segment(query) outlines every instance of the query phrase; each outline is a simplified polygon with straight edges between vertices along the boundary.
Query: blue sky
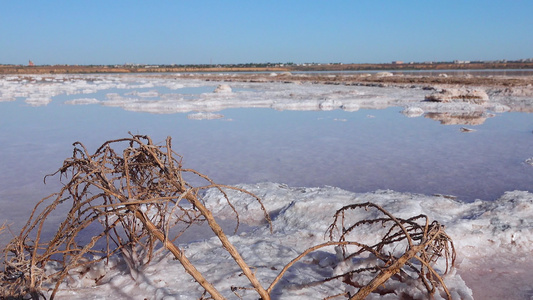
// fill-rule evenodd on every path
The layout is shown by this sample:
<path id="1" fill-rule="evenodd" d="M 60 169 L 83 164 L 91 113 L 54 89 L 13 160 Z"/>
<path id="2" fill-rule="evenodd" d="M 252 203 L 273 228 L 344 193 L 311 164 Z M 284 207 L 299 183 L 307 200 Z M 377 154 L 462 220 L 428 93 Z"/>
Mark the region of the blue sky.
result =
<path id="1" fill-rule="evenodd" d="M 378 63 L 396 60 L 411 61 L 488 60 L 533 58 L 533 1 L 527 0 L 497 1 L 493 0 L 391 1 L 335 1 L 295 0 L 275 1 L 233 0 L 147 1 L 99 0 L 93 1 L 71 0 L 66 1 L 0 0 L 0 64 L 26 64 L 30 58 L 37 64 L 112 64 L 135 63 L 158 64 L 216 64 L 262 62 L 307 62 Z"/>

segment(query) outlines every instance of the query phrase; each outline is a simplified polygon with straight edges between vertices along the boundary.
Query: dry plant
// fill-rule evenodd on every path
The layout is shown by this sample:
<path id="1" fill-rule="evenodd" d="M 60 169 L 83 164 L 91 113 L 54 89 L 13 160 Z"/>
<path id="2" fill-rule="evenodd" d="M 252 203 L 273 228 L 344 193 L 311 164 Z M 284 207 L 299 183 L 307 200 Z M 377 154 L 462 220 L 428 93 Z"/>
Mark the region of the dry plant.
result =
<path id="1" fill-rule="evenodd" d="M 133 273 L 149 262 L 157 248 L 169 250 L 191 276 L 215 299 L 223 299 L 222 295 L 190 262 L 175 241 L 192 223 L 206 221 L 222 244 L 239 266 L 254 288 L 264 300 L 269 298 L 266 292 L 225 234 L 203 202 L 199 192 L 204 189 L 215 188 L 220 190 L 235 213 L 238 227 L 238 216 L 223 189 L 234 189 L 251 195 L 259 201 L 268 221 L 270 219 L 259 198 L 248 192 L 237 188 L 215 184 L 208 177 L 190 169 L 184 169 L 181 164 L 181 157 L 171 149 L 171 139 L 167 138 L 165 146 L 154 145 L 150 137 L 132 134 L 129 138 L 107 141 L 91 155 L 81 142 L 74 143 L 73 157 L 65 160 L 63 166 L 53 175 L 60 174 L 60 179 L 67 181 L 59 192 L 42 199 L 36 206 L 20 234 L 11 240 L 4 250 L 0 290 L 0 299 L 17 298 L 43 299 L 42 287 L 44 283 L 53 284 L 52 299 L 70 271 L 86 268 L 97 261 L 106 260 L 116 253 L 121 252 Z M 204 187 L 192 187 L 182 176 L 187 173 L 201 177 L 208 183 Z M 52 216 L 52 211 L 66 210 L 66 218 L 57 225 Z M 57 231 L 49 241 L 43 242 L 43 229 L 57 227 Z M 117 151 L 122 148 L 122 155 Z M 50 263 L 56 267 L 49 268 Z"/>
<path id="2" fill-rule="evenodd" d="M 342 262 L 347 266 L 342 272 L 317 284 L 337 279 L 358 290 L 355 295 L 345 294 L 352 299 L 363 299 L 372 292 L 393 293 L 382 285 L 389 279 L 407 282 L 414 278 L 424 284 L 429 295 L 433 295 L 440 287 L 450 299 L 449 293 L 441 277 L 432 266 L 442 256 L 446 261 L 446 271 L 454 264 L 455 254 L 452 241 L 437 222 L 429 223 L 427 216 L 421 215 L 406 219 L 396 218 L 382 208 L 372 203 L 355 204 L 343 207 L 335 213 L 334 220 L 329 229 L 330 242 L 311 247 L 287 264 L 267 289 L 263 288 L 254 274 L 224 233 L 210 211 L 205 207 L 201 194 L 204 189 L 216 188 L 221 192 L 234 212 L 238 223 L 238 215 L 224 190 L 233 189 L 250 195 L 258 201 L 268 222 L 270 218 L 260 199 L 248 191 L 233 187 L 215 184 L 208 177 L 194 170 L 182 168 L 181 157 L 172 150 L 170 137 L 164 145 L 155 145 L 149 136 L 131 135 L 126 138 L 107 141 L 92 154 L 79 142 L 74 143 L 73 154 L 56 173 L 65 182 L 59 192 L 42 199 L 37 205 L 19 235 L 13 238 L 3 250 L 2 267 L 0 278 L 0 299 L 44 299 L 43 285 L 52 287 L 51 299 L 55 296 L 60 286 L 72 272 L 82 272 L 98 261 L 105 261 L 117 253 L 122 254 L 134 278 L 154 256 L 155 252 L 169 250 L 185 269 L 205 290 L 203 298 L 224 299 L 222 294 L 195 268 L 175 242 L 192 224 L 206 221 L 248 280 L 261 299 L 268 300 L 273 289 L 291 266 L 308 254 L 321 248 L 335 246 Z M 376 233 L 385 231 L 374 244 L 354 239 L 354 232 L 365 226 L 376 227 Z M 349 225 L 348 211 L 357 209 L 373 209 L 380 213 L 380 217 L 364 219 Z M 194 187 L 182 178 L 185 174 L 198 176 L 207 182 L 204 186 Z M 357 260 L 365 257 L 374 260 L 373 265 L 358 266 Z M 45 228 L 58 228 L 49 240 L 43 234 Z M 60 220 L 52 214 L 59 211 L 65 218 Z M 368 275 L 374 279 L 364 282 Z M 102 278 L 95 278 L 96 284 Z"/>
<path id="3" fill-rule="evenodd" d="M 388 284 L 393 289 L 388 289 L 384 284 L 388 279 L 413 285 L 417 281 L 422 282 L 430 299 L 440 288 L 448 299 L 452 299 L 450 294 L 441 276 L 434 268 L 435 264 L 439 258 L 444 258 L 445 262 L 444 274 L 448 273 L 449 269 L 454 266 L 455 256 L 455 250 L 452 240 L 444 231 L 444 227 L 435 221 L 430 223 L 428 217 L 424 215 L 415 216 L 407 219 L 397 218 L 378 205 L 369 202 L 344 206 L 335 213 L 333 222 L 328 229 L 330 241 L 322 244 L 311 247 L 287 264 L 267 290 L 270 293 L 275 285 L 289 268 L 305 256 L 312 252 L 325 247 L 336 247 L 338 258 L 342 261 L 337 265 L 341 273 L 317 283 L 312 283 L 307 285 L 314 285 L 334 280 L 340 280 L 357 291 L 353 295 L 349 292 L 328 297 L 328 299 L 346 295 L 350 299 L 363 299 L 371 293 L 387 294 L 394 293 L 394 285 Z M 348 211 L 357 209 L 374 210 L 378 212 L 377 217 L 371 217 L 352 223 L 351 218 L 347 217 Z M 369 227 L 361 231 L 375 233 L 374 243 L 367 241 L 356 241 L 357 230 Z"/>

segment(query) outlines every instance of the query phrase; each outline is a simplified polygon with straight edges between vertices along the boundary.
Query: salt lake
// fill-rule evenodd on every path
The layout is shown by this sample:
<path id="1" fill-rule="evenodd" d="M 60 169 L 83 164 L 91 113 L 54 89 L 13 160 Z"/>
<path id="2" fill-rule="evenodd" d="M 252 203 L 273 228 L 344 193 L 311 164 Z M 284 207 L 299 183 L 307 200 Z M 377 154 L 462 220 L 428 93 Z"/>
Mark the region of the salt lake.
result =
<path id="1" fill-rule="evenodd" d="M 339 109 L 316 109 L 287 105 L 291 109 L 258 107 L 258 103 L 273 95 L 267 92 L 277 87 L 260 87 L 234 88 L 232 94 L 249 94 L 240 98 L 243 107 L 224 108 L 226 98 L 210 100 L 206 107 L 216 111 L 217 119 L 193 119 L 194 111 L 171 112 L 138 108 L 134 111 L 126 105 L 137 104 L 152 105 L 164 99 L 202 99 L 213 94 L 218 83 L 196 82 L 191 85 L 178 82 L 178 88 L 158 85 L 147 80 L 127 77 L 128 81 L 108 87 L 92 84 L 93 90 L 83 86 L 57 91 L 52 88 L 43 91 L 43 86 L 61 86 L 65 83 L 44 82 L 35 84 L 33 89 L 49 102 L 37 105 L 23 101 L 32 97 L 31 93 L 0 103 L 0 140 L 1 146 L 0 202 L 11 207 L 9 213 L 1 212 L 0 219 L 11 220 L 27 216 L 28 206 L 57 189 L 56 179 L 43 186 L 43 177 L 59 168 L 63 160 L 71 155 L 73 141 L 80 141 L 93 151 L 106 140 L 128 136 L 128 132 L 150 135 L 156 142 L 163 142 L 168 135 L 173 138 L 174 150 L 183 156 L 184 165 L 202 172 L 218 183 L 227 184 L 268 182 L 279 182 L 294 186 L 322 187 L 333 186 L 356 192 L 367 192 L 381 189 L 428 194 L 448 194 L 468 202 L 476 199 L 493 200 L 510 190 L 532 190 L 533 168 L 524 162 L 533 155 L 533 118 L 530 113 L 510 112 L 492 114 L 477 125 L 445 125 L 426 116 L 409 118 L 399 112 L 403 110 L 392 101 L 382 109 L 358 109 L 354 111 Z M 350 91 L 314 86 L 312 91 L 322 97 L 344 93 L 355 99 L 362 93 L 366 102 L 381 99 L 355 87 Z M 75 99 L 94 99 L 96 104 L 70 105 Z M 296 93 L 283 86 L 282 95 Z M 461 132 L 464 126 L 477 130 L 473 132 Z M 386 98 L 395 99 L 392 91 L 386 91 Z M 311 95 L 303 94 L 300 98 L 313 100 Z M 122 104 L 111 105 L 106 102 L 118 100 Z M 402 97 L 421 97 L 415 94 Z"/>
<path id="2" fill-rule="evenodd" d="M 92 152 L 105 141 L 128 136 L 128 132 L 148 135 L 162 144 L 167 136 L 171 136 L 174 150 L 183 156 L 183 165 L 205 174 L 217 183 L 230 185 L 241 184 L 267 199 L 265 205 L 278 209 L 295 209 L 290 201 L 301 201 L 300 224 L 280 224 L 281 231 L 272 236 L 266 230 L 256 233 L 257 241 L 243 240 L 243 248 L 258 251 L 265 240 L 275 247 L 287 247 L 282 241 L 290 242 L 292 233 L 302 235 L 301 244 L 294 251 L 320 241 L 317 236 L 304 241 L 305 228 L 320 229 L 325 224 L 313 224 L 331 214 L 329 210 L 314 211 L 320 201 L 327 201 L 332 212 L 347 199 L 356 199 L 355 192 L 363 199 L 373 199 L 399 213 L 416 213 L 408 207 L 419 207 L 420 211 L 446 221 L 454 236 L 463 267 L 459 272 L 477 295 L 489 290 L 481 280 L 490 272 L 495 279 L 514 272 L 502 285 L 514 284 L 513 300 L 532 295 L 533 287 L 527 286 L 528 269 L 519 266 L 533 264 L 531 260 L 511 260 L 508 253 L 527 253 L 533 236 L 533 228 L 527 221 L 533 210 L 530 206 L 533 177 L 533 167 L 526 162 L 533 154 L 533 119 L 531 113 L 486 111 L 428 112 L 416 116 L 403 114 L 405 107 L 418 106 L 428 92 L 421 89 L 411 89 L 271 83 L 229 83 L 231 92 L 213 93 L 222 82 L 208 82 L 177 77 L 129 75 L 55 75 L 0 78 L 0 203 L 6 209 L 0 210 L 0 219 L 10 224 L 14 232 L 26 221 L 31 209 L 38 200 L 58 190 L 60 184 L 56 175 L 43 183 L 44 175 L 55 172 L 72 153 L 72 143 L 79 140 Z M 215 242 L 187 245 L 199 262 L 214 261 L 210 267 L 214 273 L 218 266 Z M 114 285 L 92 291 L 105 295 L 120 286 L 136 295 L 142 294 L 128 276 L 115 276 Z M 177 298 L 183 294 L 172 289 L 191 282 L 185 273 L 178 284 L 167 284 L 164 289 Z M 428 197 L 409 193 L 454 195 L 459 201 L 443 197 Z M 527 192 L 511 194 L 495 202 L 507 191 L 520 190 Z M 454 288 L 466 293 L 467 289 L 460 284 Z M 150 293 L 160 290 L 150 284 Z M 505 267 L 497 264 L 507 258 Z M 514 220 L 519 213 L 522 221 Z M 191 299 L 197 296 L 191 289 Z"/>

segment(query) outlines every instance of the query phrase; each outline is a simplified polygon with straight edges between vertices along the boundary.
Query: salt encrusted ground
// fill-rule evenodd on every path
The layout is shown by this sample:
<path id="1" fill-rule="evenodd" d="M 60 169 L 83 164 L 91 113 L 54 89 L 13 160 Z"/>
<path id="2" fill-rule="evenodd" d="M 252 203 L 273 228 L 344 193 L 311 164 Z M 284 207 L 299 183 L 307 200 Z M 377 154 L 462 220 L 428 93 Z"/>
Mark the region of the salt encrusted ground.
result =
<path id="1" fill-rule="evenodd" d="M 327 239 L 325 233 L 335 211 L 344 205 L 369 201 L 378 204 L 399 217 L 408 217 L 420 214 L 425 214 L 445 225 L 448 233 L 453 237 L 458 256 L 457 262 L 458 268 L 444 279 L 456 299 L 471 299 L 471 288 L 476 299 L 526 299 L 533 295 L 533 287 L 530 281 L 533 263 L 530 255 L 533 238 L 533 194 L 519 191 L 508 192 L 495 202 L 478 201 L 471 203 L 465 203 L 441 196 L 430 196 L 382 190 L 373 193 L 357 194 L 331 187 L 319 188 L 299 188 L 273 183 L 241 186 L 262 198 L 265 206 L 273 216 L 273 234 L 262 221 L 263 213 L 257 202 L 242 193 L 230 192 L 230 198 L 240 214 L 241 220 L 251 227 L 231 238 L 247 262 L 256 268 L 256 274 L 267 286 L 283 266 L 311 245 L 322 243 Z M 202 291 L 183 270 L 178 262 L 167 256 L 146 268 L 143 273 L 134 280 L 123 266 L 96 267 L 83 278 L 73 277 L 60 295 L 59 299 L 104 299 L 110 297 L 121 299 L 197 299 Z M 324 274 L 332 274 L 336 265 L 334 249 L 322 249 L 290 270 L 276 295 L 281 299 L 318 299 L 344 291 L 345 286 L 339 282 L 330 282 L 322 286 L 316 286 L 305 289 L 296 289 L 290 285 L 323 278 Z M 204 240 L 202 235 L 182 246 L 193 263 L 229 298 L 237 298 L 231 291 L 231 286 L 247 286 L 246 280 L 215 238 Z M 207 205 L 222 219 L 232 219 L 232 212 L 226 209 L 220 210 L 226 200 L 214 189 L 206 194 Z M 417 299 L 425 299 L 425 294 L 416 288 L 399 285 L 398 291 L 407 291 Z M 242 291 L 245 299 L 255 299 L 254 293 Z M 359 232 L 360 238 L 371 237 L 374 232 Z M 98 286 L 94 286 L 94 279 L 106 274 Z M 396 299 L 397 295 L 388 295 L 382 299 Z M 361 211 L 359 217 L 363 218 L 368 212 Z M 371 299 L 380 298 L 372 295 Z"/>
<path id="2" fill-rule="evenodd" d="M 198 112 L 215 112 L 229 108 L 261 107 L 282 110 L 324 110 L 341 109 L 352 111 L 364 108 L 373 108 L 378 109 L 393 106 L 416 107 L 430 113 L 479 113 L 513 111 L 533 112 L 533 78 L 525 76 L 512 78 L 464 77 L 448 77 L 443 81 L 434 80 L 440 77 L 408 76 L 398 75 L 383 77 L 354 75 L 346 75 L 312 76 L 304 74 L 278 74 L 274 76 L 253 74 L 242 75 L 232 74 L 174 74 L 140 75 L 48 75 L 0 76 L 0 101 L 11 101 L 20 98 L 30 105 L 37 106 L 46 105 L 51 102 L 53 97 L 62 94 L 80 94 L 79 98 L 72 99 L 67 103 L 77 105 L 97 104 L 120 107 L 127 110 L 157 113 Z M 477 90 L 488 94 L 489 100 L 480 103 L 457 101 L 450 103 L 432 102 L 424 101 L 426 96 L 442 89 L 450 89 L 462 91 Z M 82 96 L 113 88 L 133 90 L 125 96 L 114 93 L 108 93 L 105 100 L 98 100 Z M 199 88 L 207 85 L 212 87 L 211 91 L 193 95 L 179 92 L 184 88 Z M 168 88 L 172 92 L 161 94 L 156 88 Z M 365 81 L 369 77 L 374 80 Z"/>

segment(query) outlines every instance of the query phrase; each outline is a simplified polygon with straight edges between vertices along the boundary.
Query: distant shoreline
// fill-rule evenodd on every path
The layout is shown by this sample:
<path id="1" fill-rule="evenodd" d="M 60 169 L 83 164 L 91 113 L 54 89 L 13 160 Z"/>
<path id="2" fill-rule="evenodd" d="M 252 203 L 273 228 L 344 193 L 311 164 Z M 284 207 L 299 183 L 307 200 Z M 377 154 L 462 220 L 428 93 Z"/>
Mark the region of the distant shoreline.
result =
<path id="1" fill-rule="evenodd" d="M 423 70 L 427 71 L 452 70 L 515 69 L 533 69 L 533 62 L 495 62 L 493 63 L 417 63 L 387 64 L 322 64 L 300 65 L 269 66 L 267 67 L 245 67 L 238 65 L 234 66 L 230 65 L 214 66 L 203 65 L 193 66 L 151 66 L 153 65 L 139 66 L 134 65 L 100 66 L 90 65 L 86 66 L 80 65 L 39 65 L 33 66 L 11 65 L 0 65 L 0 74 L 77 74 L 100 73 L 161 73 L 184 72 L 200 73 L 203 72 L 282 72 L 305 71 L 402 71 L 412 71 Z"/>

